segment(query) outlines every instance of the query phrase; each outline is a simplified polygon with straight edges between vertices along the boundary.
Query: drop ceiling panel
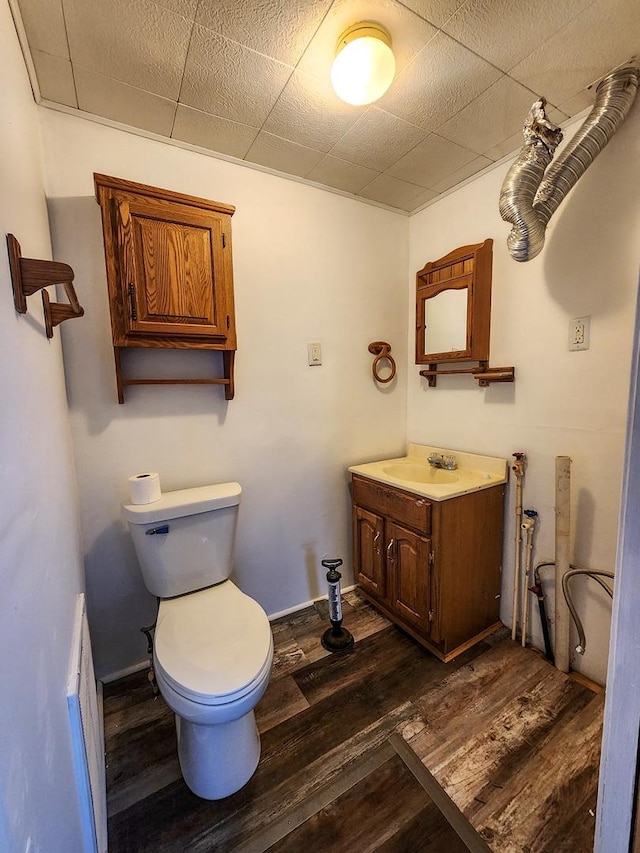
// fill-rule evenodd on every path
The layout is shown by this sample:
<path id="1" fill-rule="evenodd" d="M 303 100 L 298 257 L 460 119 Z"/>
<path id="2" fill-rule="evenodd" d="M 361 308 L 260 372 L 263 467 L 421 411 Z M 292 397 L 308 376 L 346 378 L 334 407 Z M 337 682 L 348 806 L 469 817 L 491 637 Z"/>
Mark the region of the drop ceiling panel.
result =
<path id="1" fill-rule="evenodd" d="M 532 47 L 548 39 L 590 5 L 594 0 L 570 0 L 535 2 L 531 0 L 468 0 L 443 26 L 444 31 L 465 44 L 473 51 L 506 72 L 531 53 Z"/>
<path id="2" fill-rule="evenodd" d="M 295 71 L 263 126 L 264 130 L 302 145 L 325 152 L 329 151 L 365 111 L 366 107 L 355 107 L 344 103 L 333 92 L 329 80 L 316 77 L 298 70 Z"/>
<path id="3" fill-rule="evenodd" d="M 172 134 L 172 138 L 241 159 L 245 156 L 258 132 L 256 128 L 206 113 L 178 103 Z"/>
<path id="4" fill-rule="evenodd" d="M 486 150 L 484 156 L 494 161 L 499 160 L 511 153 L 519 151 L 524 144 L 522 131 L 520 130 L 512 136 L 498 144 Z"/>
<path id="5" fill-rule="evenodd" d="M 301 177 L 306 177 L 309 173 L 324 157 L 324 153 L 298 144 L 266 132 L 260 132 L 246 155 L 246 160 L 277 170 Z"/>
<path id="6" fill-rule="evenodd" d="M 505 75 L 448 121 L 438 128 L 439 135 L 475 152 L 481 154 L 513 135 L 522 128 L 524 121 L 532 105 L 537 99 L 537 95 Z M 552 121 L 565 120 L 567 116 L 549 109 L 546 114 Z"/>
<path id="7" fill-rule="evenodd" d="M 640 2 L 636 0 L 597 0 L 580 16 L 565 26 L 551 38 L 543 43 L 513 69 L 510 74 L 529 88 L 545 95 L 553 104 L 560 104 L 574 96 L 615 67 L 640 54 Z"/>
<path id="8" fill-rule="evenodd" d="M 134 123 L 140 128 L 165 136 L 170 136 L 176 111 L 176 103 L 172 101 L 88 70 L 80 66 L 75 66 L 75 79 L 79 109 L 90 113 L 97 114 L 121 123 L 130 125 Z"/>
<path id="9" fill-rule="evenodd" d="M 260 127 L 269 114 L 292 71 L 290 67 L 243 46 L 196 23 L 194 28 L 186 64 L 180 98 L 180 103 L 226 118 L 256 127 Z"/>
<path id="10" fill-rule="evenodd" d="M 78 107 L 76 91 L 71 63 L 69 60 L 33 49 L 32 56 L 38 78 L 42 98 L 72 107 Z"/>
<path id="11" fill-rule="evenodd" d="M 209 28 L 256 51 L 290 65 L 297 63 L 331 5 L 331 0 L 201 0 L 197 15 L 197 21 Z"/>
<path id="12" fill-rule="evenodd" d="M 361 196 L 407 211 L 414 209 L 416 199 L 424 194 L 423 188 L 382 173 L 360 191 Z"/>
<path id="13" fill-rule="evenodd" d="M 465 4 L 466 0 L 403 0 L 404 5 L 437 27 L 442 27 L 445 23 L 456 11 L 461 6 Z"/>
<path id="14" fill-rule="evenodd" d="M 192 22 L 148 0 L 65 0 L 64 8 L 72 62 L 91 70 L 175 101 L 178 97 L 192 26 Z"/>
<path id="15" fill-rule="evenodd" d="M 189 20 L 193 20 L 197 9 L 199 0 L 153 0 L 157 5 L 182 16 Z"/>
<path id="16" fill-rule="evenodd" d="M 62 5 L 61 0 L 52 0 L 48 2 L 44 0 L 21 0 L 20 9 L 30 48 L 39 50 L 60 57 L 69 58 L 68 44 Z"/>
<path id="17" fill-rule="evenodd" d="M 397 77 L 386 94 L 377 102 L 381 108 L 427 130 L 434 130 L 454 115 L 498 79 L 502 75 L 497 69 L 440 31 L 408 66 Z"/>
<path id="18" fill-rule="evenodd" d="M 435 183 L 432 188 L 435 194 L 443 193 L 476 174 L 492 164 L 494 160 L 488 156 L 481 156 L 476 158 L 450 174 L 445 178 Z M 513 147 L 521 147 L 519 139 Z"/>
<path id="19" fill-rule="evenodd" d="M 438 183 L 455 171 L 475 159 L 477 154 L 435 134 L 432 134 L 386 171 L 391 175 L 426 188 L 431 189 Z"/>
<path id="20" fill-rule="evenodd" d="M 377 172 L 329 155 L 327 155 L 311 170 L 307 176 L 310 180 L 352 193 L 357 193 L 377 176 Z"/>
<path id="21" fill-rule="evenodd" d="M 574 96 L 563 102 L 559 106 L 561 112 L 571 117 L 593 106 L 595 89 L 594 85 L 592 88 L 582 90 Z"/>
<path id="22" fill-rule="evenodd" d="M 522 144 L 521 128 L 535 98 L 546 96 L 549 117 L 558 124 L 593 104 L 596 81 L 640 52 L 640 0 L 329 0 L 12 0 L 12 10 L 19 8 L 43 99 L 99 116 L 309 180 L 404 210 L 415 209 L 506 155 L 516 155 Z M 354 107 L 339 100 L 330 86 L 330 70 L 339 36 L 349 26 L 361 20 L 376 20 L 390 30 L 398 71 L 389 91 L 371 107 Z"/>
<path id="23" fill-rule="evenodd" d="M 426 131 L 376 107 L 370 107 L 342 137 L 331 150 L 331 154 L 378 171 L 382 172 L 414 147 L 428 135 Z"/>

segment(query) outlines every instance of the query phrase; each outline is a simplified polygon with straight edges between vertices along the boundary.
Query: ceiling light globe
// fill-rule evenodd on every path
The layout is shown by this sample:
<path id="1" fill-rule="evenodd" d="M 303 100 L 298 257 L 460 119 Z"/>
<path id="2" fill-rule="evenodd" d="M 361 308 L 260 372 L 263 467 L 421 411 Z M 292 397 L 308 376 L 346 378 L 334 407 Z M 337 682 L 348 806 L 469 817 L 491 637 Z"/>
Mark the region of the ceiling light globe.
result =
<path id="1" fill-rule="evenodd" d="M 349 28 L 341 37 L 338 44 L 338 51 L 331 70 L 331 80 L 335 93 L 345 102 L 354 105 L 362 105 L 369 104 L 377 100 L 386 92 L 394 78 L 396 66 L 390 37 L 386 30 L 379 25 L 365 22 Z"/>

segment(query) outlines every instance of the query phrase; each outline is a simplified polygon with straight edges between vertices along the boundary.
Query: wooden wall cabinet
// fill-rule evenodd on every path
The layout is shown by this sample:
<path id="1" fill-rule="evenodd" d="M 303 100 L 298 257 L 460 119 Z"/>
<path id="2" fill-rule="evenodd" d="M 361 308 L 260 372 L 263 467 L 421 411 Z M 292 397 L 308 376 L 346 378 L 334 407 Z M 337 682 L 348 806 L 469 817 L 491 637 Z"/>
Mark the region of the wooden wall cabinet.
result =
<path id="1" fill-rule="evenodd" d="M 494 630 L 499 624 L 505 485 L 501 484 L 444 501 L 432 502 L 415 494 L 353 474 L 351 484 L 352 499 L 354 572 L 361 594 L 442 660 L 450 660 Z"/>
<path id="2" fill-rule="evenodd" d="M 138 384 L 219 384 L 224 386 L 226 400 L 234 397 L 233 369 L 236 345 L 231 244 L 231 220 L 235 207 L 107 176 L 94 174 L 96 196 L 101 209 L 119 403 L 124 401 L 124 386 Z M 218 350 L 223 353 L 223 378 L 203 379 L 126 379 L 122 374 L 122 354 L 128 347 L 153 347 Z"/>
<path id="3" fill-rule="evenodd" d="M 429 366 L 419 373 L 426 378 L 430 387 L 436 387 L 438 374 L 471 374 L 482 387 L 494 382 L 514 382 L 514 367 L 489 367 L 492 270 L 492 239 L 487 239 L 483 243 L 459 247 L 438 260 L 429 262 L 416 274 L 416 342 L 415 362 Z M 478 362 L 473 366 L 461 367 L 455 365 L 462 362 Z"/>

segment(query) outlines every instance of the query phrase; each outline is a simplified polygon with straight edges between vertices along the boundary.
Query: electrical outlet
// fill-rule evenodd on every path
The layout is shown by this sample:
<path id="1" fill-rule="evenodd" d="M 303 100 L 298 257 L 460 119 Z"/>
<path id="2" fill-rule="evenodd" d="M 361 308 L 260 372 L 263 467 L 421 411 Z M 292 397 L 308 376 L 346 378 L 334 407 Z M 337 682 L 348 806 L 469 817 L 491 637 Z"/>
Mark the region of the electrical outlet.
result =
<path id="1" fill-rule="evenodd" d="M 590 344 L 590 317 L 573 318 L 569 324 L 569 328 L 568 347 L 570 351 L 587 350 Z"/>
<path id="2" fill-rule="evenodd" d="M 309 366 L 317 366 L 322 364 L 321 342 L 308 342 L 308 362 Z"/>

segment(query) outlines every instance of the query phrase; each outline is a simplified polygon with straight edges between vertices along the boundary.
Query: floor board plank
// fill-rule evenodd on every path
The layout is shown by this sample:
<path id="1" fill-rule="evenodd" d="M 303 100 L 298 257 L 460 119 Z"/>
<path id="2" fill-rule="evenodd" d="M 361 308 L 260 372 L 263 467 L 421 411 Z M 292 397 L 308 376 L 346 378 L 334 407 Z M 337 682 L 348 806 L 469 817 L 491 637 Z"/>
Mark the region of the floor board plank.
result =
<path id="1" fill-rule="evenodd" d="M 604 695 L 600 694 L 592 699 L 583 709 L 563 726 L 559 726 L 541 749 L 515 771 L 507 787 L 472 816 L 474 824 L 496 853 L 512 853 L 521 849 L 537 853 L 565 848 L 576 853 L 591 853 L 593 840 Z"/>
<path id="2" fill-rule="evenodd" d="M 402 850 L 408 833 L 421 839 L 419 850 L 453 853 L 467 853 L 467 849 L 397 755 L 340 797 L 308 819 L 303 825 L 270 848 L 275 853 L 300 853 L 303 849 L 307 853 L 354 853 L 370 853 L 383 847 L 389 850 Z M 388 796 L 388 791 L 393 791 L 393 797 Z"/>
<path id="3" fill-rule="evenodd" d="M 503 784 L 526 758 L 540 749 L 548 733 L 576 714 L 593 698 L 593 694 L 568 679 L 556 670 L 552 670 L 539 682 L 503 707 L 488 726 L 483 728 L 454 750 L 443 746 L 429 755 L 427 764 L 445 790 L 466 813 L 474 801 L 483 802 Z"/>
<path id="4" fill-rule="evenodd" d="M 309 703 L 293 678 L 290 674 L 270 683 L 264 696 L 256 709 L 256 721 L 260 735 L 277 725 L 309 707 Z"/>
<path id="5" fill-rule="evenodd" d="M 345 623 L 357 639 L 352 653 L 332 656 L 319 643 L 327 624 L 322 606 L 312 607 L 273 623 L 275 658 L 271 682 L 256 714 L 263 746 L 258 772 L 241 791 L 219 802 L 204 801 L 190 793 L 179 774 L 173 716 L 160 697 L 154 700 L 143 671 L 106 686 L 104 704 L 108 773 L 109 853 L 221 853 L 267 849 L 280 853 L 290 850 L 356 851 L 379 850 L 384 853 L 453 852 L 439 836 L 438 811 L 395 760 L 385 757 L 391 738 L 399 736 L 457 803 L 495 853 L 586 853 L 592 844 L 603 699 L 551 667 L 540 655 L 496 634 L 446 665 L 394 626 L 354 593 L 345 595 Z M 424 847 L 429 836 L 441 847 Z"/>

